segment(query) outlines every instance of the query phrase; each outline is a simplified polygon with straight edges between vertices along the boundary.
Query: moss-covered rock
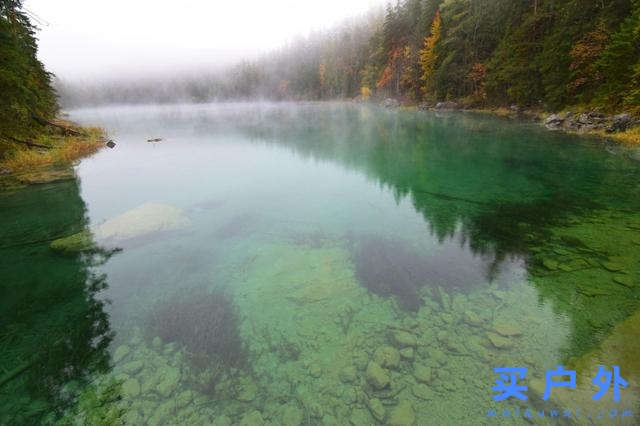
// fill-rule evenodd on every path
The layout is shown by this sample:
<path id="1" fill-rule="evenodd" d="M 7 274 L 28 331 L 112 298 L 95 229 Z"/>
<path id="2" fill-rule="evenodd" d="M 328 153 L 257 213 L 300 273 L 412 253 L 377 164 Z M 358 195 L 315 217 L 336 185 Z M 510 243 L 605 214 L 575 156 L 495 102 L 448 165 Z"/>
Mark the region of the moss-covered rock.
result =
<path id="1" fill-rule="evenodd" d="M 262 415 L 259 411 L 255 410 L 251 412 L 244 415 L 241 420 L 239 424 L 241 426 L 263 426 L 265 423 Z"/>
<path id="2" fill-rule="evenodd" d="M 430 367 L 418 364 L 414 368 L 414 378 L 419 382 L 429 384 L 432 380 L 432 371 Z"/>
<path id="3" fill-rule="evenodd" d="M 373 417 L 377 420 L 381 422 L 384 420 L 386 413 L 384 406 L 381 401 L 377 398 L 372 398 L 367 401 L 367 406 Z"/>
<path id="4" fill-rule="evenodd" d="M 78 233 L 65 237 L 54 240 L 50 243 L 50 247 L 54 250 L 63 253 L 76 253 L 82 251 L 90 250 L 95 246 L 90 231 L 83 231 Z"/>
<path id="5" fill-rule="evenodd" d="M 374 359 L 377 364 L 385 368 L 389 368 L 394 369 L 399 367 L 401 355 L 397 349 L 391 346 L 386 345 L 378 348 L 374 355 Z"/>
<path id="6" fill-rule="evenodd" d="M 301 425 L 303 420 L 304 414 L 300 408 L 293 404 L 287 404 L 283 410 L 282 419 L 282 426 L 297 426 Z"/>
<path id="7" fill-rule="evenodd" d="M 341 369 L 339 374 L 340 380 L 344 383 L 352 383 L 356 381 L 357 379 L 357 371 L 355 367 L 353 366 L 348 366 L 342 369 Z"/>
<path id="8" fill-rule="evenodd" d="M 411 426 L 415 424 L 416 416 L 412 404 L 408 401 L 404 400 L 399 403 L 392 411 L 389 418 L 388 423 L 389 426 Z"/>
<path id="9" fill-rule="evenodd" d="M 394 345 L 398 348 L 413 347 L 417 346 L 417 339 L 415 335 L 406 331 L 401 330 L 397 330 L 391 333 L 391 339 Z"/>
<path id="10" fill-rule="evenodd" d="M 366 376 L 367 382 L 371 385 L 373 389 L 380 390 L 386 388 L 390 383 L 390 377 L 387 371 L 375 362 L 371 361 L 368 365 L 366 371 Z"/>

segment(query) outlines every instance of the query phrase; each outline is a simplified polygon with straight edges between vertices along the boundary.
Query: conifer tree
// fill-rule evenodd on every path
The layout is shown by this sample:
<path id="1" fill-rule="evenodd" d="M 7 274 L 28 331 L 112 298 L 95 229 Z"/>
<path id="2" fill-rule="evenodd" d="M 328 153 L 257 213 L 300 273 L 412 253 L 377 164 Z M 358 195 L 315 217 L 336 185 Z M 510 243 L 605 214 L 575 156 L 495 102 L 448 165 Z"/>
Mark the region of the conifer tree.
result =
<path id="1" fill-rule="evenodd" d="M 57 111 L 56 97 L 51 85 L 52 75 L 45 71 L 43 64 L 37 59 L 37 41 L 35 37 L 35 28 L 22 8 L 22 0 L 0 0 L 0 138 L 5 144 L 15 138 L 22 138 L 34 135 L 39 129 L 39 120 L 51 118 Z"/>

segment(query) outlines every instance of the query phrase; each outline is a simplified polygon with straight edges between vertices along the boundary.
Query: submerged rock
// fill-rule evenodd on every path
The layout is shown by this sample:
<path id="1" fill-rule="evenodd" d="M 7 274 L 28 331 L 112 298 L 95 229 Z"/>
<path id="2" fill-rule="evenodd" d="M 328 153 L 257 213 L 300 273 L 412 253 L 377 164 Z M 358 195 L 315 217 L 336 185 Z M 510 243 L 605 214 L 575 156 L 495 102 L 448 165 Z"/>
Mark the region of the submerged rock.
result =
<path id="1" fill-rule="evenodd" d="M 386 412 L 384 406 L 381 401 L 377 398 L 373 398 L 367 401 L 367 406 L 369 410 L 375 419 L 379 421 L 383 421 L 385 417 Z"/>
<path id="2" fill-rule="evenodd" d="M 463 316 L 464 322 L 472 326 L 473 326 L 477 327 L 482 325 L 482 320 L 479 316 L 479 315 L 474 312 L 470 310 L 468 310 L 464 312 Z"/>
<path id="3" fill-rule="evenodd" d="M 355 367 L 353 366 L 348 366 L 339 371 L 341 372 L 339 374 L 340 380 L 344 383 L 352 383 L 356 381 L 357 377 L 357 371 Z"/>
<path id="4" fill-rule="evenodd" d="M 263 426 L 265 422 L 264 422 L 262 414 L 259 411 L 255 410 L 251 412 L 244 415 L 239 424 L 241 426 Z"/>
<path id="5" fill-rule="evenodd" d="M 139 383 L 136 379 L 132 378 L 130 379 L 125 381 L 122 386 L 122 391 L 124 395 L 124 396 L 132 398 L 137 396 L 140 394 L 141 388 Z"/>
<path id="6" fill-rule="evenodd" d="M 302 410 L 296 406 L 292 404 L 288 404 L 285 408 L 282 417 L 282 426 L 297 426 L 301 425 L 303 420 L 304 414 Z"/>
<path id="7" fill-rule="evenodd" d="M 520 329 L 517 325 L 503 323 L 499 323 L 494 325 L 493 330 L 499 335 L 507 337 L 518 336 L 522 334 Z"/>
<path id="8" fill-rule="evenodd" d="M 322 369 L 318 364 L 314 363 L 313 363 L 309 366 L 309 370 L 308 370 L 311 377 L 315 378 L 319 378 L 322 374 Z"/>
<path id="9" fill-rule="evenodd" d="M 351 425 L 355 426 L 364 425 L 372 424 L 371 417 L 367 411 L 367 410 L 359 408 L 352 409 L 351 415 L 349 421 Z"/>
<path id="10" fill-rule="evenodd" d="M 402 359 L 407 360 L 413 360 L 415 356 L 414 350 L 412 347 L 408 347 L 401 350 L 400 351 L 400 355 Z"/>
<path id="11" fill-rule="evenodd" d="M 423 400 L 430 400 L 434 398 L 434 393 L 426 384 L 422 383 L 419 383 L 412 386 L 412 394 L 416 397 Z"/>
<path id="12" fill-rule="evenodd" d="M 237 399 L 244 402 L 250 402 L 254 400 L 258 392 L 258 387 L 253 381 L 249 379 L 245 379 L 241 385 L 240 389 L 237 396 Z"/>
<path id="13" fill-rule="evenodd" d="M 432 371 L 430 367 L 418 364 L 414 368 L 414 377 L 418 382 L 425 383 L 430 383 L 432 379 Z"/>
<path id="14" fill-rule="evenodd" d="M 390 377 L 388 372 L 375 362 L 371 361 L 368 365 L 366 371 L 366 378 L 368 383 L 376 390 L 380 390 L 386 388 L 390 383 Z"/>
<path id="15" fill-rule="evenodd" d="M 392 333 L 391 339 L 394 345 L 399 348 L 412 347 L 417 346 L 417 340 L 416 336 L 406 331 L 398 330 Z"/>
<path id="16" fill-rule="evenodd" d="M 490 332 L 486 334 L 488 335 L 489 340 L 493 346 L 499 349 L 507 349 L 512 347 L 513 346 L 512 342 L 508 339 L 502 336 L 495 333 Z"/>
<path id="17" fill-rule="evenodd" d="M 64 253 L 73 253 L 93 249 L 94 244 L 91 233 L 87 231 L 83 231 L 69 236 L 54 240 L 50 243 L 50 247 L 54 250 Z"/>
<path id="18" fill-rule="evenodd" d="M 216 418 L 213 422 L 212 426 L 231 426 L 232 422 L 230 418 L 226 415 L 222 415 L 217 417 Z"/>
<path id="19" fill-rule="evenodd" d="M 108 220 L 101 224 L 90 227 L 88 231 L 84 231 L 67 237 L 55 240 L 50 244 L 51 248 L 59 251 L 68 252 L 87 250 L 92 247 L 94 242 L 100 245 L 120 246 L 124 243 L 143 238 L 159 233 L 178 230 L 187 227 L 189 223 L 182 210 L 176 207 L 159 203 L 147 203 Z"/>
<path id="20" fill-rule="evenodd" d="M 400 354 L 398 350 L 391 346 L 386 345 L 378 348 L 374 355 L 374 359 L 377 364 L 385 368 L 389 368 L 394 369 L 398 367 L 400 363 Z"/>
<path id="21" fill-rule="evenodd" d="M 112 358 L 115 363 L 118 363 L 130 353 L 130 349 L 129 347 L 125 345 L 120 345 L 115 351 Z"/>
<path id="22" fill-rule="evenodd" d="M 408 401 L 405 400 L 400 402 L 393 410 L 391 413 L 388 423 L 391 426 L 410 426 L 414 425 L 416 419 L 414 410 L 412 404 Z"/>
<path id="23" fill-rule="evenodd" d="M 181 377 L 180 371 L 176 368 L 168 366 L 158 372 L 162 379 L 157 386 L 156 391 L 166 398 L 173 393 L 177 387 Z"/>
<path id="24" fill-rule="evenodd" d="M 130 375 L 134 375 L 141 371 L 144 366 L 144 362 L 141 360 L 135 360 L 124 364 L 121 366 L 121 370 L 125 373 Z"/>

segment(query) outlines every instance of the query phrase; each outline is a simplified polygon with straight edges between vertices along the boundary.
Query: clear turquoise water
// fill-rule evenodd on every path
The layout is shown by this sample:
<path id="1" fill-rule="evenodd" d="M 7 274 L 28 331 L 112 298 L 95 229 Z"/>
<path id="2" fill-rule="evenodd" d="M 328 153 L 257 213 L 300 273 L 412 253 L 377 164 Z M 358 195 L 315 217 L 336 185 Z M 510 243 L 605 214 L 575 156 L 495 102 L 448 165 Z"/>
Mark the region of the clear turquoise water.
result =
<path id="1" fill-rule="evenodd" d="M 400 111 L 350 104 L 226 104 L 100 108 L 71 111 L 72 120 L 105 127 L 118 144 L 80 162 L 75 180 L 0 193 L 0 283 L 0 362 L 8 380 L 0 387 L 0 424 L 271 424 L 275 425 L 384 424 L 520 424 L 520 418 L 487 418 L 488 409 L 577 409 L 593 413 L 612 408 L 611 395 L 593 403 L 591 379 L 598 365 L 620 365 L 628 385 L 617 408 L 638 409 L 640 368 L 635 356 L 640 340 L 638 305 L 640 273 L 640 170 L 636 152 L 597 141 L 552 133 L 536 126 L 487 116 Z M 494 402 L 495 366 L 527 366 L 528 402 Z M 546 371 L 560 364 L 578 371 L 578 389 L 567 394 L 554 390 L 551 401 L 541 401 L 540 383 Z M 94 233 L 92 247 L 78 252 L 60 252 L 52 242 L 85 230 Z M 592 422 L 634 424 L 635 418 L 590 420 Z M 555 424 L 567 421 L 544 417 L 533 423 Z M 146 216 L 125 213 L 147 205 Z"/>

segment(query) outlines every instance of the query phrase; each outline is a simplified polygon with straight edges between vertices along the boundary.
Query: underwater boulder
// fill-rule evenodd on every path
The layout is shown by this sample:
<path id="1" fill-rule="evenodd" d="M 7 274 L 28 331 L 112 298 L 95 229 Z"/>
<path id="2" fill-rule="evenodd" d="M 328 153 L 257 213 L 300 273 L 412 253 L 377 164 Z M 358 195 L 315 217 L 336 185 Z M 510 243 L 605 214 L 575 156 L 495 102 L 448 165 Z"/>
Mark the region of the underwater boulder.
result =
<path id="1" fill-rule="evenodd" d="M 123 245 L 129 245 L 149 237 L 163 233 L 183 229 L 189 226 L 189 220 L 185 217 L 182 209 L 166 204 L 149 202 L 110 219 L 101 224 L 92 226 L 87 230 L 62 238 L 54 240 L 50 245 L 52 249 L 63 252 L 77 252 L 91 249 L 96 245 L 104 247 L 119 247 Z"/>
<path id="2" fill-rule="evenodd" d="M 391 426 L 411 426 L 415 424 L 416 417 L 414 409 L 411 403 L 405 400 L 400 402 L 394 409 L 391 413 L 388 423 Z"/>
<path id="3" fill-rule="evenodd" d="M 368 365 L 366 371 L 366 378 L 369 384 L 376 390 L 380 390 L 385 388 L 389 385 L 390 381 L 390 377 L 387 371 L 375 362 L 371 361 Z"/>

